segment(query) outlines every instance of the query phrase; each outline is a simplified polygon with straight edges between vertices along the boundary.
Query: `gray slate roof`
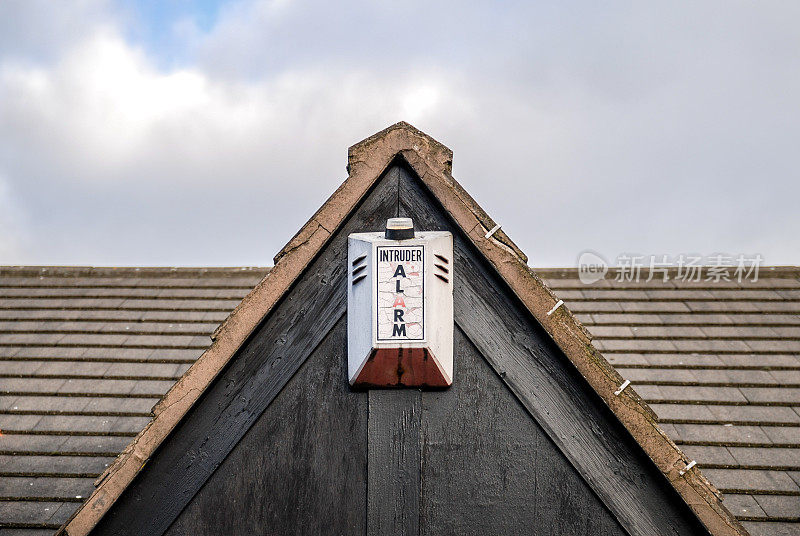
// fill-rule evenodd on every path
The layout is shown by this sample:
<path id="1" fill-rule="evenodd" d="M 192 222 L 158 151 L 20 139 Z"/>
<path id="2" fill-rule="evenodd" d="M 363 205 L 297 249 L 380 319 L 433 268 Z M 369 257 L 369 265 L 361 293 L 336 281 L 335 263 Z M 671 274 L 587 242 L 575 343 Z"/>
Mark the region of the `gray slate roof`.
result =
<path id="1" fill-rule="evenodd" d="M 91 492 L 95 480 L 150 419 L 150 409 L 211 343 L 210 334 L 267 272 L 264 268 L 198 269 L 165 269 L 27 268 L 0 268 L 0 503 L 0 534 L 52 534 Z"/>
<path id="2" fill-rule="evenodd" d="M 724 494 L 726 507 L 740 519 L 753 536 L 800 535 L 800 268 L 762 269 L 759 281 L 684 282 L 663 280 L 620 282 L 612 275 L 589 286 L 579 281 L 576 270 L 540 270 L 536 271 L 593 335 L 593 343 L 654 409 L 665 432 L 691 458 L 696 460 L 704 475 Z"/>
<path id="3" fill-rule="evenodd" d="M 0 534 L 52 534 L 91 492 L 95 478 L 149 421 L 150 409 L 208 345 L 213 330 L 268 271 L 264 268 L 163 269 L 29 268 L 0 268 Z M 664 429 L 725 495 L 725 503 L 755 535 L 800 535 L 800 269 L 764 271 L 758 283 L 615 282 L 612 277 L 588 286 L 579 282 L 575 270 L 536 270 L 593 334 L 595 344 L 657 412 Z"/>

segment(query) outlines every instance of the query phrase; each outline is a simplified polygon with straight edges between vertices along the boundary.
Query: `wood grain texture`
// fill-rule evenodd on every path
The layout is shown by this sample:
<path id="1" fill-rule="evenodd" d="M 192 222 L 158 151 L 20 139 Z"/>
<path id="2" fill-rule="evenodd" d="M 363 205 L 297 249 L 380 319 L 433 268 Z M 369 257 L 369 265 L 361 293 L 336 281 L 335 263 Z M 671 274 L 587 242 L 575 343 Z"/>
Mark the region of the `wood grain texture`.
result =
<path id="1" fill-rule="evenodd" d="M 309 358 L 169 528 L 167 535 L 286 534 L 364 534 L 366 522 L 367 456 L 367 392 L 353 392 L 348 388 L 346 372 L 346 322 L 343 318 Z"/>
<path id="2" fill-rule="evenodd" d="M 415 536 L 419 534 L 420 490 L 420 426 L 421 392 L 416 389 L 374 390 L 369 392 L 369 436 L 367 524 L 367 536 L 381 536 L 386 534 Z"/>
<path id="3" fill-rule="evenodd" d="M 387 218 L 395 215 L 397 207 L 397 180 L 379 180 L 354 215 L 345 222 L 288 293 L 258 328 L 155 454 L 145 470 L 141 472 L 95 528 L 94 534 L 158 535 L 163 533 L 307 358 L 346 311 L 346 262 L 347 235 L 353 232 L 380 229 Z"/>
<path id="4" fill-rule="evenodd" d="M 413 217 L 416 227 L 432 230 L 449 230 L 453 232 L 456 262 L 454 293 L 455 322 L 486 358 L 494 369 L 626 530 L 635 535 L 707 534 L 707 531 L 601 399 L 591 389 L 557 346 L 514 295 L 447 217 L 419 180 L 404 167 L 399 181 L 400 217 Z M 456 363 L 455 382 L 459 376 Z"/>
<path id="5" fill-rule="evenodd" d="M 567 535 L 622 535 L 627 533 L 497 375 L 458 327 L 455 331 L 455 350 L 457 361 L 457 380 L 448 391 L 422 393 L 422 432 L 423 442 L 421 535 L 453 534 L 466 535 L 502 534 Z"/>

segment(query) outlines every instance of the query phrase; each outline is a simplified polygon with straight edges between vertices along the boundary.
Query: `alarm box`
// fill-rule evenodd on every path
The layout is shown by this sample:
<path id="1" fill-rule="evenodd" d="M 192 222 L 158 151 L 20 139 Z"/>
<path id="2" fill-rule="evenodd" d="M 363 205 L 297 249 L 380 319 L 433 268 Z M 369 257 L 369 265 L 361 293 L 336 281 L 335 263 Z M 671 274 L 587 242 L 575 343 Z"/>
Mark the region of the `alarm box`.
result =
<path id="1" fill-rule="evenodd" d="M 408 218 L 393 218 L 388 220 L 385 232 L 353 233 L 348 237 L 348 364 L 349 382 L 353 387 L 370 388 L 415 387 L 445 388 L 453 383 L 453 239 L 451 233 L 439 231 L 415 232 L 412 220 Z"/>

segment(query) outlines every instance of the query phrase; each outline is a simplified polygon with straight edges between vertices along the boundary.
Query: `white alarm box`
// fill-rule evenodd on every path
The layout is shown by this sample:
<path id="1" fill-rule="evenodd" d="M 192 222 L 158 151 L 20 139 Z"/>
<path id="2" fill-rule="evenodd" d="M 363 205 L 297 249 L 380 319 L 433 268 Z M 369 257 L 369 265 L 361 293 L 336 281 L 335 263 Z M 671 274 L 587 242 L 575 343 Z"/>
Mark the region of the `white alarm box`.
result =
<path id="1" fill-rule="evenodd" d="M 350 384 L 356 387 L 420 387 L 443 388 L 453 384 L 453 239 L 451 233 L 438 231 L 414 232 L 412 220 L 405 218 L 389 219 L 386 232 L 355 233 L 348 236 L 348 368 Z"/>

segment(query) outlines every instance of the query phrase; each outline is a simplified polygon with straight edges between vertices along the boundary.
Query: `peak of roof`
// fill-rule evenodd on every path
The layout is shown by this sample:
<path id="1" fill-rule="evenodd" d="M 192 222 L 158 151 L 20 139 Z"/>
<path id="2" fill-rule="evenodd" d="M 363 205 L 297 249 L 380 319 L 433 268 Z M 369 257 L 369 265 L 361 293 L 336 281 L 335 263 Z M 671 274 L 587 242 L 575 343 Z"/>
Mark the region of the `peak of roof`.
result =
<path id="1" fill-rule="evenodd" d="M 348 177 L 320 208 L 274 258 L 275 265 L 286 254 L 303 244 L 319 229 L 331 234 L 355 205 L 368 192 L 366 186 L 373 184 L 395 159 L 400 158 L 417 171 L 424 170 L 429 176 L 443 178 L 443 187 L 458 199 L 459 205 L 469 211 L 486 232 L 495 229 L 491 236 L 525 264 L 528 258 L 456 180 L 451 176 L 453 151 L 425 133 L 406 122 L 401 121 L 351 146 L 348 151 Z"/>
<path id="2" fill-rule="evenodd" d="M 371 136 L 351 146 L 348 151 L 348 172 L 352 174 L 358 165 L 368 165 L 374 161 L 373 154 L 378 153 L 383 153 L 385 148 L 390 148 L 396 154 L 404 150 L 412 150 L 424 156 L 432 168 L 440 172 L 445 171 L 449 174 L 452 170 L 452 162 L 453 154 L 452 150 L 412 125 L 404 121 L 400 121 Z"/>

